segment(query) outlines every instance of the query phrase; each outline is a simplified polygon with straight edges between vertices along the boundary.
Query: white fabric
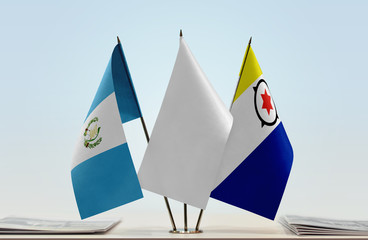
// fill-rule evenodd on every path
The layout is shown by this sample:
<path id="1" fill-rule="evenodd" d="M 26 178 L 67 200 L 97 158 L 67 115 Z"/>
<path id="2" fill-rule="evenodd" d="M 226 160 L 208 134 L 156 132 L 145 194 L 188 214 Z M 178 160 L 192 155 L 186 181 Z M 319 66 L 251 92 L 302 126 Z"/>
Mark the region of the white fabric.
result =
<path id="1" fill-rule="evenodd" d="M 257 86 L 258 81 L 263 78 L 262 74 L 254 83 L 246 89 L 233 104 L 231 111 L 233 118 L 233 124 L 224 152 L 223 158 L 220 169 L 219 175 L 217 179 L 216 187 L 233 171 L 238 167 L 249 154 L 276 128 L 280 121 L 279 118 L 273 126 L 262 125 L 260 120 L 257 116 L 254 104 L 254 96 L 255 92 L 253 88 Z M 271 106 L 275 107 L 273 101 Z M 267 112 L 264 108 L 263 112 Z M 271 95 L 268 89 L 268 94 Z M 261 112 L 260 114 L 265 114 Z"/>
<path id="2" fill-rule="evenodd" d="M 179 51 L 169 84 L 157 119 L 138 175 L 142 188 L 202 209 L 206 207 L 210 193 L 213 189 L 216 179 L 222 155 L 232 124 L 232 119 L 231 115 L 215 91 L 187 46 L 183 38 L 181 38 Z"/>
<path id="3" fill-rule="evenodd" d="M 92 157 L 122 144 L 126 143 L 126 140 L 122 125 L 115 95 L 115 93 L 112 93 L 98 105 L 88 117 L 84 123 L 77 141 L 72 160 L 72 169 L 79 164 Z M 95 147 L 91 149 L 84 146 L 84 138 L 83 134 L 91 119 L 95 118 L 93 117 L 98 117 L 98 122 L 92 123 L 89 129 L 93 129 L 95 124 L 99 127 L 101 127 L 99 135 L 102 139 L 101 143 Z"/>

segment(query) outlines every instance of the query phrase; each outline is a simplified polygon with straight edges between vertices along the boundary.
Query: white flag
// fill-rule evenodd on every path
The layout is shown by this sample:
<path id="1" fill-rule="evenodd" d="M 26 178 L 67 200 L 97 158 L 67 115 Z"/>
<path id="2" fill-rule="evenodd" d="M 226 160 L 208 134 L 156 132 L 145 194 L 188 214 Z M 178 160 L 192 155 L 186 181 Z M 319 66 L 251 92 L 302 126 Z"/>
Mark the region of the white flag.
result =
<path id="1" fill-rule="evenodd" d="M 176 61 L 168 87 L 141 166 L 138 175 L 142 188 L 205 210 L 211 192 L 215 186 L 216 179 L 225 145 L 232 125 L 232 116 L 219 97 L 208 80 L 182 37 L 181 36 L 179 50 Z"/>

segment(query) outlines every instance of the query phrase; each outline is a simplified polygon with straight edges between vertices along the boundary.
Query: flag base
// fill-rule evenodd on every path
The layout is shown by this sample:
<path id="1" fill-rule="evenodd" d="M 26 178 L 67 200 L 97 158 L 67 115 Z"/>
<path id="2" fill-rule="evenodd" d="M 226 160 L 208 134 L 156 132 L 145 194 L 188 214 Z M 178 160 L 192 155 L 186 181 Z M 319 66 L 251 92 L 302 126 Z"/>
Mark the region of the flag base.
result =
<path id="1" fill-rule="evenodd" d="M 194 234 L 203 233 L 203 231 L 201 230 L 190 229 L 186 230 L 182 229 L 178 229 L 176 230 L 170 230 L 169 233 L 178 234 Z"/>
<path id="2" fill-rule="evenodd" d="M 177 229 L 168 203 L 167 197 L 164 197 L 165 199 L 166 204 L 168 208 L 169 213 L 173 229 L 169 231 L 169 233 L 178 234 L 196 234 L 204 232 L 198 228 L 200 228 L 200 224 L 203 212 L 203 209 L 201 209 L 197 222 L 196 227 L 193 229 L 188 229 L 187 214 L 187 205 L 188 204 L 184 203 L 184 229 Z"/>

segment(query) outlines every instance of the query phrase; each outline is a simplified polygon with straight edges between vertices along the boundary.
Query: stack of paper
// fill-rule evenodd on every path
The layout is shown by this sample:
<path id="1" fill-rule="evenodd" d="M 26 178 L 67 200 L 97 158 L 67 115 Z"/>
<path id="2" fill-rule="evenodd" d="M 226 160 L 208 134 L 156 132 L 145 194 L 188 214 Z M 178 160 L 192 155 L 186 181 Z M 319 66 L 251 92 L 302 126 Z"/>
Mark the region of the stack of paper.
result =
<path id="1" fill-rule="evenodd" d="M 338 220 L 321 218 L 307 217 L 298 216 L 292 215 L 288 215 L 280 218 L 280 223 L 285 227 L 294 233 L 298 235 L 356 235 L 368 235 L 368 221 L 358 221 Z"/>
<path id="2" fill-rule="evenodd" d="M 70 221 L 50 220 L 29 218 L 11 217 L 7 217 L 0 220 L 0 234 L 18 233 L 31 234 L 56 234 L 97 233 L 106 232 L 118 223 L 119 223 L 119 220 L 93 221 Z"/>

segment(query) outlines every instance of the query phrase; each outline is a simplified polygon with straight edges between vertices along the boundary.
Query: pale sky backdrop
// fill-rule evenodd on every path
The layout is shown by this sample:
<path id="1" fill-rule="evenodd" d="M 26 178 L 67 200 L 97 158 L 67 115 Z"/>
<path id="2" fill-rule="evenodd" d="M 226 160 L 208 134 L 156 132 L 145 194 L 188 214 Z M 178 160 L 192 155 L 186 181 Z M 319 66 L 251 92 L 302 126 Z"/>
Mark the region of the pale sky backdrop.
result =
<path id="1" fill-rule="evenodd" d="M 0 1 L 0 217 L 11 214 L 31 216 L 57 217 L 63 214 L 79 220 L 70 177 L 71 157 L 78 134 L 91 104 L 116 42 L 116 35 L 120 37 L 149 132 L 153 128 L 174 64 L 179 45 L 179 30 L 183 29 L 185 39 L 202 68 L 225 104 L 230 106 L 248 39 L 253 36 L 253 48 L 264 74 L 293 147 L 295 156 L 291 175 L 278 214 L 298 214 L 342 218 L 368 219 L 368 152 L 367 127 L 368 117 L 367 94 L 368 81 L 366 76 L 368 48 L 368 1 L 206 1 Z M 161 196 L 144 191 L 145 198 L 102 214 L 103 218 L 131 213 L 167 214 L 164 203 Z M 139 119 L 124 126 L 136 169 L 140 166 L 146 145 Z M 250 214 L 244 211 L 217 201 L 210 198 L 206 213 Z M 174 211 L 182 211 L 182 205 L 172 202 Z"/>

